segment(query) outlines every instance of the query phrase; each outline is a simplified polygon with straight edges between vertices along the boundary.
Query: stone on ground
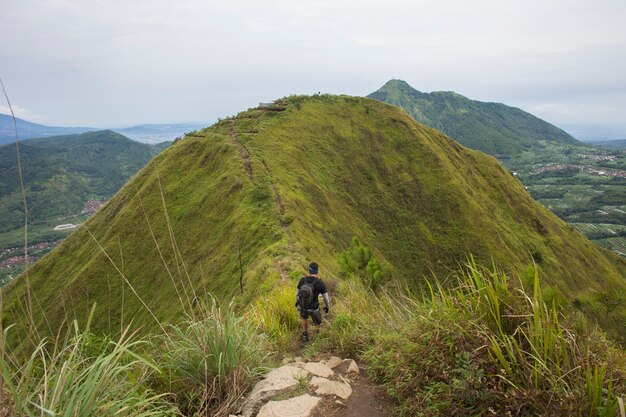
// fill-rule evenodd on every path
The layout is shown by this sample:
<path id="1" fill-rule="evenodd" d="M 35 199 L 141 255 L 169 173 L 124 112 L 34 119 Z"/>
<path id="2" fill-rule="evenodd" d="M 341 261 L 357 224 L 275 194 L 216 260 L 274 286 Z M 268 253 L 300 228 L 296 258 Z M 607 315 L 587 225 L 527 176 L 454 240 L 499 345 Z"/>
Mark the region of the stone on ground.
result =
<path id="1" fill-rule="evenodd" d="M 359 373 L 359 368 L 355 361 L 354 360 L 350 360 L 349 365 L 346 371 L 347 374 L 352 373 L 360 374 Z"/>
<path id="2" fill-rule="evenodd" d="M 320 363 L 314 362 L 310 362 L 305 365 L 303 369 L 314 375 L 321 377 L 327 378 L 334 375 L 334 371 L 327 366 Z"/>
<path id="3" fill-rule="evenodd" d="M 264 401 L 272 397 L 294 390 L 300 385 L 298 379 L 303 378 L 308 376 L 308 372 L 295 366 L 286 365 L 275 369 L 268 373 L 263 380 L 256 384 L 251 393 L 243 405 L 241 415 L 244 417 L 251 417 L 259 405 Z"/>
<path id="4" fill-rule="evenodd" d="M 258 413 L 257 417 L 310 417 L 319 403 L 320 398 L 304 394 L 304 395 L 281 401 L 270 401 L 264 405 Z"/>
<path id="5" fill-rule="evenodd" d="M 327 366 L 331 369 L 333 369 L 338 366 L 342 363 L 342 359 L 338 357 L 334 356 L 333 356 L 326 362 L 326 366 Z"/>
<path id="6" fill-rule="evenodd" d="M 327 380 L 329 379 L 318 377 L 313 377 L 311 381 L 312 385 L 317 387 L 315 393 L 322 395 L 333 395 L 341 398 L 347 400 L 351 396 L 352 392 L 352 388 L 347 384 L 342 382 Z"/>

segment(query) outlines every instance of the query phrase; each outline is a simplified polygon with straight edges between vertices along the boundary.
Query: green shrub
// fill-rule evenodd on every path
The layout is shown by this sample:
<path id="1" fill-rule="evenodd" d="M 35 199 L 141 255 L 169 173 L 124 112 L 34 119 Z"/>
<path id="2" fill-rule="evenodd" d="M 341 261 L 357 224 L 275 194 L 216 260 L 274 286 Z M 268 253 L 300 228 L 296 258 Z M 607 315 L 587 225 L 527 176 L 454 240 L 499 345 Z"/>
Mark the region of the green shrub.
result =
<path id="1" fill-rule="evenodd" d="M 323 342 L 319 348 L 331 350 L 343 355 L 354 356 L 361 355 L 384 334 L 399 331 L 410 316 L 416 313 L 417 303 L 412 299 L 404 298 L 401 302 L 384 291 L 376 293 L 361 280 L 354 278 L 349 278 L 340 282 L 337 289 L 337 295 L 340 301 L 333 303 L 333 315 L 330 320 L 330 326 L 322 334 Z"/>
<path id="2" fill-rule="evenodd" d="M 385 385 L 391 397 L 398 402 L 398 414 L 404 416 L 459 415 L 476 415 L 487 414 L 489 409 L 502 401 L 497 385 L 503 385 L 502 381 L 486 376 L 496 370 L 485 351 L 476 349 L 480 344 L 474 336 L 462 329 L 457 312 L 452 308 L 441 306 L 430 314 L 418 316 L 406 323 L 402 332 L 387 334 L 365 352 L 364 358 L 369 365 L 369 373 Z"/>
<path id="3" fill-rule="evenodd" d="M 390 275 L 390 269 L 388 265 L 374 257 L 370 248 L 361 244 L 357 237 L 353 237 L 351 247 L 341 254 L 339 258 L 339 267 L 344 276 L 356 276 L 363 280 L 369 288 L 375 290 L 379 289 L 384 282 Z"/>

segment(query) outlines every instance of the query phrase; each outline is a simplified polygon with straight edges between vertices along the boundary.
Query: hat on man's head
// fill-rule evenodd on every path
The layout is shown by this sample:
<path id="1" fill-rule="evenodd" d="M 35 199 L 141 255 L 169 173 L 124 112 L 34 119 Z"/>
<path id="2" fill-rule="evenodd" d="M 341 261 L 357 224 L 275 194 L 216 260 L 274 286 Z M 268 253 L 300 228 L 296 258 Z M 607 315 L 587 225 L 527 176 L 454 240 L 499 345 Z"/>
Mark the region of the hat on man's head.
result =
<path id="1" fill-rule="evenodd" d="M 310 263 L 308 270 L 310 274 L 317 274 L 319 270 L 319 267 L 317 263 L 313 262 L 314 263 Z"/>

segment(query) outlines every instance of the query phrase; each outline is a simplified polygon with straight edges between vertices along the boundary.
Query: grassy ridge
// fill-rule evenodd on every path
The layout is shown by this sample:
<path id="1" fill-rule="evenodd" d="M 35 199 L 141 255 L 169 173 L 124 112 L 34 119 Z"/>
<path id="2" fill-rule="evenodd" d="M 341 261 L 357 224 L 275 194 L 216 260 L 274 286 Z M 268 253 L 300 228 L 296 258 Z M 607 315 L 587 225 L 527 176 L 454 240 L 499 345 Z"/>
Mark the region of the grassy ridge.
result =
<path id="1" fill-rule="evenodd" d="M 612 175 L 624 170 L 626 156 L 618 151 L 605 149 L 578 141 L 560 129 L 521 110 L 498 103 L 486 103 L 472 100 L 452 92 L 421 93 L 402 80 L 391 80 L 369 97 L 399 106 L 409 113 L 414 119 L 429 126 L 439 129 L 464 145 L 494 155 L 521 180 L 535 198 L 568 223 L 609 223 L 625 225 L 626 221 L 622 205 L 626 188 L 624 178 Z M 619 239 L 605 239 L 587 235 L 593 241 L 624 256 Z"/>
<path id="2" fill-rule="evenodd" d="M 624 335 L 625 306 L 618 306 L 610 315 L 596 314 L 603 309 L 597 295 L 610 290 L 625 291 L 626 264 L 617 257 L 596 247 L 533 200 L 521 184 L 493 158 L 462 147 L 439 132 L 419 124 L 398 108 L 365 98 L 320 96 L 291 98 L 278 101 L 274 107 L 249 110 L 175 143 L 135 176 L 96 216 L 32 269 L 31 278 L 34 293 L 45 314 L 36 309 L 36 323 L 45 329 L 44 316 L 54 329 L 64 320 L 85 315 L 93 302 L 99 302 L 92 328 L 109 333 L 133 320 L 146 331 L 158 329 L 157 323 L 170 323 L 182 315 L 182 306 L 192 305 L 197 294 L 209 291 L 221 299 L 230 299 L 240 292 L 240 274 L 244 292 L 237 300 L 244 305 L 275 288 L 278 283 L 297 278 L 308 258 L 319 261 L 332 286 L 340 272 L 336 260 L 356 235 L 389 269 L 384 286 L 420 288 L 433 272 L 444 281 L 472 252 L 480 265 L 495 262 L 507 271 L 520 271 L 535 260 L 553 291 L 568 298 L 612 331 L 613 336 Z M 8 288 L 5 319 L 19 322 L 25 282 L 22 278 Z"/>
<path id="3" fill-rule="evenodd" d="M 309 257 L 328 259 L 335 257 L 337 249 L 349 246 L 351 236 L 356 235 L 392 266 L 395 281 L 410 285 L 420 281 L 432 271 L 441 277 L 457 269 L 463 255 L 472 252 L 484 265 L 494 261 L 511 272 L 536 260 L 545 272 L 549 283 L 571 299 L 584 299 L 590 294 L 616 287 L 624 289 L 624 263 L 615 256 L 599 250 L 529 197 L 523 186 L 492 158 L 464 148 L 437 132 L 415 123 L 404 113 L 388 106 L 377 105 L 374 101 L 348 98 L 315 99 L 292 100 L 297 110 L 271 119 L 249 143 L 250 152 L 266 160 L 281 191 L 287 213 L 297 213 L 290 228 L 297 241 L 314 248 Z M 332 251 L 327 255 L 321 252 L 320 238 Z M 603 279 L 595 280 L 592 276 L 596 271 Z M 298 141 L 293 142 L 293 132 L 297 132 Z"/>
<path id="4" fill-rule="evenodd" d="M 214 134 L 205 139 L 183 140 L 164 155 L 158 157 L 129 183 L 94 217 L 62 243 L 53 255 L 44 258 L 38 266 L 46 281 L 36 293 L 39 300 L 45 300 L 47 319 L 55 324 L 66 318 L 82 317 L 93 301 L 98 301 L 102 309 L 94 317 L 93 328 L 111 331 L 134 319 L 150 328 L 156 328 L 155 323 L 133 291 L 145 298 L 160 320 L 166 323 L 173 317 L 180 317 L 183 307 L 192 304 L 196 292 L 208 287 L 222 297 L 231 297 L 237 288 L 237 282 L 229 282 L 238 271 L 238 249 L 241 241 L 244 261 L 271 245 L 279 236 L 267 201 L 259 201 L 250 193 L 251 187 L 238 172 L 243 170 L 237 153 L 227 136 Z M 33 270 L 33 282 L 37 281 L 38 272 Z M 259 240 L 250 238 L 256 235 L 262 236 Z M 170 225 L 175 234 L 170 235 Z M 89 235 L 91 231 L 98 242 Z M 121 271 L 128 281 L 121 277 Z"/>

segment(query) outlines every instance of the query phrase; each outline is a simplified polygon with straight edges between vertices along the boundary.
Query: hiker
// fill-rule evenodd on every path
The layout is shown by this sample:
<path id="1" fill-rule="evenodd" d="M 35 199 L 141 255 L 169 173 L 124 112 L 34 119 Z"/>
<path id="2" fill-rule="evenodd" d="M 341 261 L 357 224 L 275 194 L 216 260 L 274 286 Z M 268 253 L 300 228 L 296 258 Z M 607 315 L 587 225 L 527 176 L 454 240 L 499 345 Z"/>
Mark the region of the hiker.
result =
<path id="1" fill-rule="evenodd" d="M 319 333 L 319 327 L 322 322 L 322 317 L 318 298 L 321 293 L 325 304 L 324 311 L 327 315 L 329 311 L 329 298 L 327 289 L 325 283 L 318 277 L 319 267 L 317 263 L 314 262 L 309 265 L 308 269 L 309 275 L 301 278 L 297 286 L 296 299 L 296 307 L 299 309 L 302 320 L 302 327 L 303 331 L 302 338 L 302 342 L 309 342 L 308 327 L 308 317 L 310 316 L 313 322 L 316 326 L 316 333 Z"/>

